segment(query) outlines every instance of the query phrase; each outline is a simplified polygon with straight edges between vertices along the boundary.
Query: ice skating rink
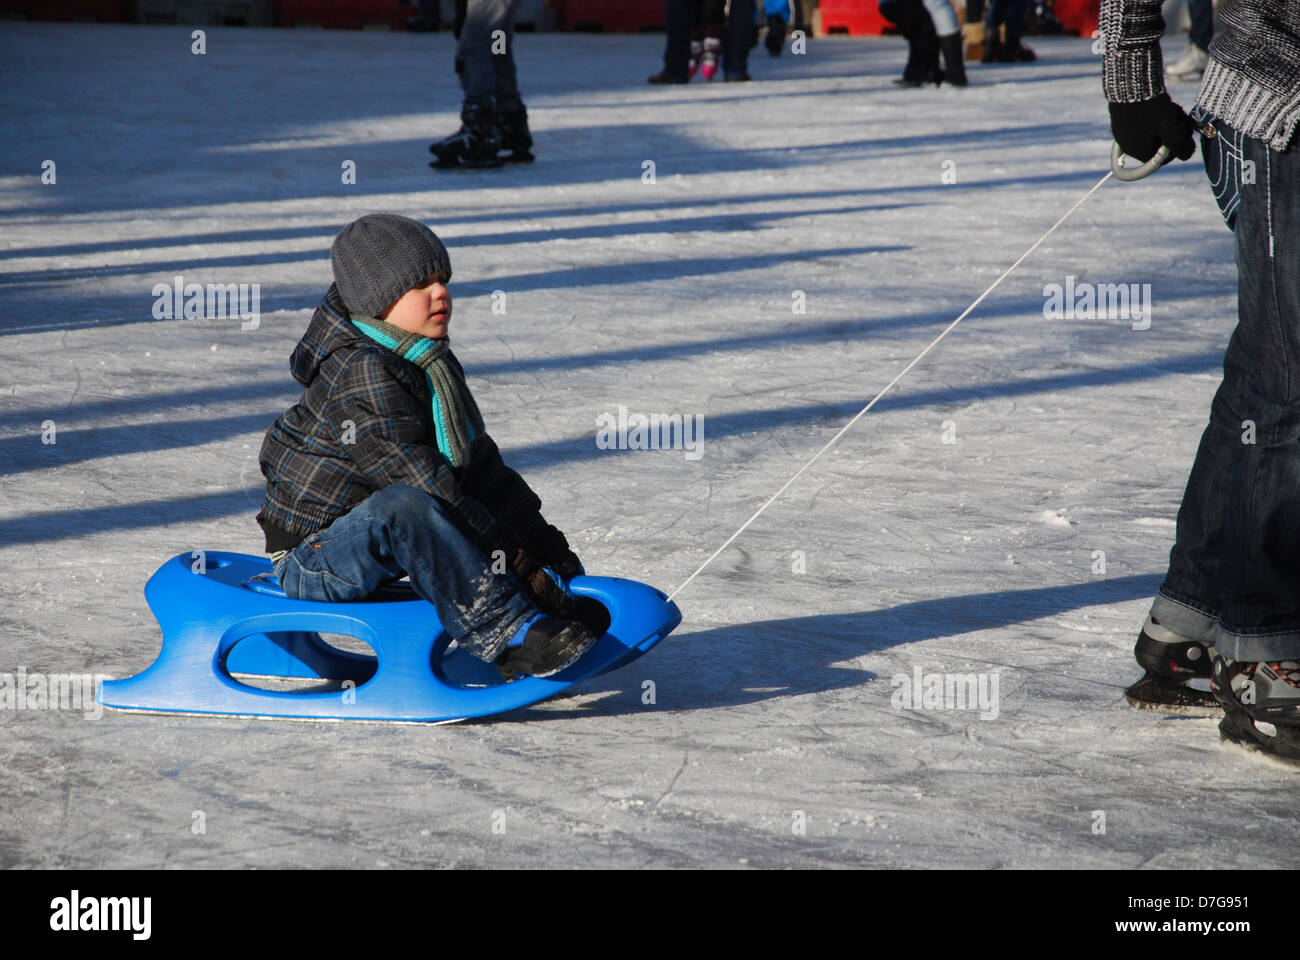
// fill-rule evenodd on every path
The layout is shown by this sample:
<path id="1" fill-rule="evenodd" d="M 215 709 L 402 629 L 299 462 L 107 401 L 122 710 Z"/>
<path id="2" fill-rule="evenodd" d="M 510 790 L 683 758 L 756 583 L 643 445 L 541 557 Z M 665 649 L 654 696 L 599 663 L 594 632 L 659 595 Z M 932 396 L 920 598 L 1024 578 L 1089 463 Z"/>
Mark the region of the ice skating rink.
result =
<path id="1" fill-rule="evenodd" d="M 6 23 L 0 34 L 0 450 L 0 674 L 132 676 L 152 663 L 162 638 L 141 593 L 149 574 L 173 554 L 204 548 L 260 553 L 258 449 L 265 429 L 299 394 L 286 360 L 330 280 L 329 242 L 347 220 L 382 209 L 422 218 L 448 243 L 454 268 L 452 339 L 492 434 L 592 571 L 675 588 L 853 414 L 1106 171 L 1110 133 L 1091 40 L 1032 38 L 1039 64 L 971 67 L 971 88 L 894 89 L 906 53 L 900 39 L 814 39 L 803 56 L 752 54 L 753 83 L 652 87 L 663 36 L 519 35 L 516 54 L 539 157 L 534 166 L 475 172 L 431 172 L 426 145 L 456 128 L 459 103 L 450 35 L 208 28 L 204 55 L 191 53 L 190 28 Z M 1121 693 L 1138 675 L 1131 646 L 1164 571 L 1178 505 L 1236 312 L 1231 238 L 1214 205 L 1198 157 L 1138 184 L 1107 185 L 679 597 L 683 626 L 633 667 L 580 685 L 571 695 L 492 720 L 437 727 L 266 722 L 0 708 L 0 867 L 191 867 L 562 866 L 1227 867 L 1280 863 L 1298 843 L 1294 772 L 1220 744 L 1215 720 L 1165 719 L 1131 710 Z M 700 451 L 601 449 L 597 418 L 620 410 L 704 418 Z M 229 317 L 155 319 L 153 288 L 183 282 L 259 285 L 257 326 Z M 1150 316 L 1044 317 L 1046 287 L 1133 283 Z M 973 674 L 984 704 L 910 700 L 912 687 Z M 1174 97 L 1190 108 L 1196 86 L 1175 85 Z"/>

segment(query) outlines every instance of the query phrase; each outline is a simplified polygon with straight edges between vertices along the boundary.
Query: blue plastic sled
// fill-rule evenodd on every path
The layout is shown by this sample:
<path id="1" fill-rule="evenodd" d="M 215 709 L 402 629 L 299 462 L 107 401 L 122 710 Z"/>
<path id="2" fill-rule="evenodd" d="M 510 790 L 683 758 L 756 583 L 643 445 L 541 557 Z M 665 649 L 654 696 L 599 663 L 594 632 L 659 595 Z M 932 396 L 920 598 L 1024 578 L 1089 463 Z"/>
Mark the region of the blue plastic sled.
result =
<path id="1" fill-rule="evenodd" d="M 180 554 L 161 566 L 144 587 L 146 599 L 162 629 L 163 646 L 154 664 L 134 677 L 101 683 L 99 702 L 115 710 L 288 719 L 439 723 L 495 714 L 544 700 L 583 680 L 628 664 L 668 635 L 682 620 L 678 607 L 653 587 L 628 579 L 588 576 L 574 577 L 567 585 L 571 594 L 591 596 L 608 608 L 612 624 L 595 646 L 576 663 L 554 676 L 503 682 L 495 667 L 459 649 L 442 629 L 435 610 L 404 582 L 389 586 L 362 603 L 319 603 L 288 599 L 279 587 L 267 558 L 208 550 L 199 564 L 196 554 Z M 335 688 L 325 692 L 286 692 L 258 687 L 236 678 L 247 676 L 302 681 L 332 681 Z M 354 637 L 367 643 L 377 656 L 355 654 L 331 646 L 320 637 L 321 632 Z"/>

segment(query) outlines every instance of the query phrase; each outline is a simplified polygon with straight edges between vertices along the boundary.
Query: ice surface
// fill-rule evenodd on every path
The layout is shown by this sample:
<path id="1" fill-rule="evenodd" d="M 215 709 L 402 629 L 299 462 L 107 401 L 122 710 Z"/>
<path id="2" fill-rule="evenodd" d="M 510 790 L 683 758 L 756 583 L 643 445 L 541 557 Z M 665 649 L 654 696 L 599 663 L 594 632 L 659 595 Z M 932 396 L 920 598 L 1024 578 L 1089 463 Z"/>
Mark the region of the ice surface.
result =
<path id="1" fill-rule="evenodd" d="M 424 218 L 447 240 L 455 267 L 453 339 L 493 435 L 593 571 L 676 586 L 1104 172 L 1110 143 L 1096 60 L 1086 39 L 1035 39 L 1039 64 L 973 68 L 970 89 L 895 90 L 905 51 L 898 39 L 812 41 L 804 57 L 753 55 L 754 83 L 651 87 L 662 36 L 521 35 L 517 54 L 539 158 L 535 166 L 474 173 L 430 172 L 426 144 L 455 128 L 459 101 L 448 36 L 210 28 L 204 56 L 191 54 L 190 27 L 7 24 L 1 33 L 0 252 L 0 438 L 5 476 L 0 532 L 2 671 L 131 675 L 152 663 L 161 637 L 141 595 L 145 579 L 168 556 L 199 547 L 260 553 L 258 445 L 268 423 L 298 396 L 285 361 L 330 278 L 328 242 L 346 220 L 384 209 Z M 493 721 L 425 729 L 0 710 L 0 865 L 9 866 L 1227 866 L 1275 863 L 1298 835 L 1292 774 L 1219 743 L 1215 721 L 1162 719 L 1130 710 L 1121 689 L 1138 676 L 1130 647 L 1165 565 L 1176 510 L 1236 310 L 1231 240 L 1195 162 L 1174 165 L 1140 185 L 1108 184 L 679 597 L 683 627 L 630 670 L 583 684 L 573 695 Z M 153 286 L 179 274 L 196 283 L 260 283 L 262 324 L 250 332 L 231 319 L 153 320 Z M 704 455 L 597 449 L 596 416 L 628 411 L 704 415 Z M 1043 318 L 1045 284 L 1151 283 L 1152 322 Z M 956 709 L 896 709 L 894 677 L 917 669 L 998 679 L 997 717 Z M 39 182 L 44 160 L 56 161 L 56 184 Z"/>

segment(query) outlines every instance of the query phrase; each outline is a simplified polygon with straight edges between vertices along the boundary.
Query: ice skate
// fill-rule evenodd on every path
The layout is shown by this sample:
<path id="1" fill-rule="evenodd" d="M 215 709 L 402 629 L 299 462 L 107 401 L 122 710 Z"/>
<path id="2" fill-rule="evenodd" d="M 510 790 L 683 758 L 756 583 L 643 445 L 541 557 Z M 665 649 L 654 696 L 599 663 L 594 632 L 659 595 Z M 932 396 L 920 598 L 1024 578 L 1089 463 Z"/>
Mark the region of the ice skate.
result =
<path id="1" fill-rule="evenodd" d="M 1300 661 L 1247 662 L 1216 657 L 1213 666 L 1213 691 L 1225 710 L 1220 726 L 1221 739 L 1269 755 L 1290 765 L 1300 767 Z"/>
<path id="2" fill-rule="evenodd" d="M 1181 57 L 1166 67 L 1166 72 L 1169 77 L 1182 81 L 1196 81 L 1201 79 L 1208 64 L 1208 53 L 1193 43 L 1189 43 L 1188 47 Z"/>
<path id="3" fill-rule="evenodd" d="M 1209 687 L 1214 652 L 1211 646 L 1179 636 L 1149 617 L 1135 645 L 1135 657 L 1145 671 L 1144 676 L 1125 690 L 1126 700 L 1136 709 L 1190 716 L 1221 716 L 1222 708 Z"/>
<path id="4" fill-rule="evenodd" d="M 500 146 L 500 137 L 497 131 L 493 104 L 465 104 L 461 113 L 462 124 L 459 130 L 442 140 L 430 145 L 430 150 L 437 159 L 429 164 L 436 169 L 459 168 L 487 168 L 500 166 L 505 162 L 497 156 Z"/>
<path id="5" fill-rule="evenodd" d="M 721 55 L 721 39 L 714 37 L 706 37 L 703 42 L 703 48 L 699 63 L 699 72 L 707 80 L 711 81 L 718 72 Z"/>
<path id="6" fill-rule="evenodd" d="M 503 159 L 510 163 L 531 163 L 536 159 L 531 150 L 533 142 L 528 125 L 526 108 L 520 103 L 515 107 L 499 110 L 497 114 L 497 127 L 500 140 L 500 150 L 504 154 Z"/>

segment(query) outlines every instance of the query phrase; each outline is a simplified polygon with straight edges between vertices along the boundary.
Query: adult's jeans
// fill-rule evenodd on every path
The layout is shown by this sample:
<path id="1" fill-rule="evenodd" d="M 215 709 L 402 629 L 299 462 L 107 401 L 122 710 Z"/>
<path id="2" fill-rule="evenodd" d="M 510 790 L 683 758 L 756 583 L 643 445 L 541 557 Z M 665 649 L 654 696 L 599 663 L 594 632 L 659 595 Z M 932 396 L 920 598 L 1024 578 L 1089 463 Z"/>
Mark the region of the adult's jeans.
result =
<path id="1" fill-rule="evenodd" d="M 385 584 L 407 575 L 416 593 L 434 606 L 444 630 L 472 655 L 490 661 L 496 658 L 527 619 L 539 612 L 510 573 L 493 574 L 491 560 L 455 526 L 438 499 L 410 485 L 393 485 L 376 492 L 326 528 L 309 536 L 275 565 L 275 573 L 288 597 L 317 602 L 345 602 L 363 600 Z"/>
<path id="2" fill-rule="evenodd" d="M 1202 50 L 1207 50 L 1213 39 L 1213 0 L 1188 0 L 1188 7 L 1190 23 L 1189 39 Z"/>
<path id="3" fill-rule="evenodd" d="M 1151 614 L 1177 634 L 1215 645 L 1217 653 L 1229 659 L 1247 661 L 1300 659 L 1300 268 L 1300 149 L 1278 152 L 1214 119 L 1219 136 L 1201 141 L 1208 175 L 1225 218 L 1234 229 L 1238 284 L 1238 317 L 1225 354 L 1223 379 L 1215 395 L 1178 516 L 1169 570 Z"/>
<path id="4" fill-rule="evenodd" d="M 960 27 L 955 10 L 951 0 L 924 0 L 924 4 L 932 19 L 937 35 L 941 37 L 948 36 L 959 31 Z"/>
<path id="5" fill-rule="evenodd" d="M 466 103 L 487 103 L 494 96 L 498 105 L 507 109 L 514 108 L 520 102 L 513 49 L 514 23 L 522 0 L 469 0 L 457 50 L 457 58 L 463 66 L 462 80 Z M 493 38 L 495 31 L 501 31 L 502 37 Z"/>
<path id="6" fill-rule="evenodd" d="M 1000 26 L 1004 24 L 1009 32 L 1018 37 L 1023 33 L 1025 22 L 1025 0 L 990 0 L 986 14 L 985 23 L 986 31 L 994 31 Z"/>

